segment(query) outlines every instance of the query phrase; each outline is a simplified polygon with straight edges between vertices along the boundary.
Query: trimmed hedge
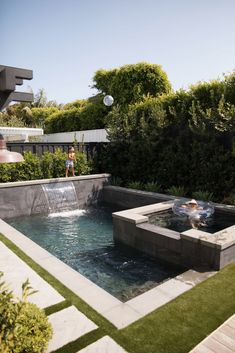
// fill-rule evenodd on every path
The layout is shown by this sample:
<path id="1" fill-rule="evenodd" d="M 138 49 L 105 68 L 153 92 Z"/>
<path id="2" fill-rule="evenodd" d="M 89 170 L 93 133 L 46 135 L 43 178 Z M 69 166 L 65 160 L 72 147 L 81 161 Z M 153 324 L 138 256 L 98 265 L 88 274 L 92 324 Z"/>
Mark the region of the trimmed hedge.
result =
<path id="1" fill-rule="evenodd" d="M 186 92 L 181 90 L 173 94 L 167 94 L 157 98 L 147 98 L 143 101 L 129 106 L 128 111 L 124 113 L 120 108 L 116 107 L 110 112 L 108 130 L 111 143 L 104 148 L 97 163 L 98 169 L 111 173 L 116 178 L 121 178 L 123 187 L 136 180 L 143 184 L 154 182 L 162 186 L 162 191 L 166 191 L 172 187 L 184 187 L 188 196 L 197 191 L 212 193 L 215 201 L 234 200 L 235 188 L 235 107 L 232 93 L 233 88 L 235 93 L 235 73 L 221 81 L 214 81 L 207 83 L 199 83 Z"/>

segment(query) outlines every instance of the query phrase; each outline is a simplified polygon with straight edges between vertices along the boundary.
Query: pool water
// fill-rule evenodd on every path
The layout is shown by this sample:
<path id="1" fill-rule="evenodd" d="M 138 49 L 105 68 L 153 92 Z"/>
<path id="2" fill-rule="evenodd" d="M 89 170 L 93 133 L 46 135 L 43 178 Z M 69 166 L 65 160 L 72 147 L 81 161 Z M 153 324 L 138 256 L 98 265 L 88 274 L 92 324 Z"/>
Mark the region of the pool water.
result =
<path id="1" fill-rule="evenodd" d="M 186 215 L 184 218 L 174 214 L 171 209 L 166 211 L 159 212 L 150 216 L 149 219 L 149 223 L 157 225 L 161 227 L 170 229 L 179 232 L 183 232 L 192 228 L 188 219 Z M 235 224 L 235 215 L 233 214 L 217 212 L 211 216 L 207 221 L 207 225 L 199 227 L 200 230 L 209 233 L 214 233 L 231 226 Z"/>
<path id="2" fill-rule="evenodd" d="M 178 268 L 174 265 L 163 263 L 131 248 L 114 244 L 113 237 L 112 214 L 110 210 L 104 207 L 89 209 L 85 211 L 80 210 L 44 216 L 30 216 L 12 219 L 7 222 L 27 236 L 42 247 L 80 273 L 122 301 L 126 301 L 152 288 L 166 280 L 175 276 L 183 271 L 183 268 Z"/>

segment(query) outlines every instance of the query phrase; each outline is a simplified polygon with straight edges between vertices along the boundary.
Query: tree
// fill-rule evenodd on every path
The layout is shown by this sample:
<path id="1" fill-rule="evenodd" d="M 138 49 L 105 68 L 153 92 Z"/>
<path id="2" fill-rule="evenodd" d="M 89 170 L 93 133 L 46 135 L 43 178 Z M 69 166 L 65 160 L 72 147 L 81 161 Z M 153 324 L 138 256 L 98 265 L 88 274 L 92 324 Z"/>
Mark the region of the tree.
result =
<path id="1" fill-rule="evenodd" d="M 123 66 L 117 69 L 109 70 L 98 70 L 95 74 L 93 79 L 94 83 L 93 88 L 96 88 L 100 92 L 104 94 L 109 94 L 113 96 L 115 103 L 123 107 L 129 104 L 135 103 L 143 100 L 146 96 L 151 97 L 156 97 L 164 93 L 169 93 L 172 89 L 166 74 L 162 69 L 160 65 L 154 64 L 150 64 L 142 62 L 137 64 Z"/>
<path id="2" fill-rule="evenodd" d="M 46 107 L 47 105 L 47 100 L 46 93 L 44 89 L 39 89 L 38 93 L 36 94 L 34 98 L 34 102 L 32 104 L 33 107 Z"/>

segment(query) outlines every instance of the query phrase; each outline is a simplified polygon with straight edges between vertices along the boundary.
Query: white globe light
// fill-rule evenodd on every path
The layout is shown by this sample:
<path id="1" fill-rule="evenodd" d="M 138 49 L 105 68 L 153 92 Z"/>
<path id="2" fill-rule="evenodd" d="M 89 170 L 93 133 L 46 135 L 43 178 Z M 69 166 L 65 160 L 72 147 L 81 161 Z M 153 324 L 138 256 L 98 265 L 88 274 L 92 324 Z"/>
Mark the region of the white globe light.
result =
<path id="1" fill-rule="evenodd" d="M 111 106 L 113 104 L 114 100 L 112 96 L 108 95 L 107 95 L 103 98 L 103 102 L 105 106 Z"/>

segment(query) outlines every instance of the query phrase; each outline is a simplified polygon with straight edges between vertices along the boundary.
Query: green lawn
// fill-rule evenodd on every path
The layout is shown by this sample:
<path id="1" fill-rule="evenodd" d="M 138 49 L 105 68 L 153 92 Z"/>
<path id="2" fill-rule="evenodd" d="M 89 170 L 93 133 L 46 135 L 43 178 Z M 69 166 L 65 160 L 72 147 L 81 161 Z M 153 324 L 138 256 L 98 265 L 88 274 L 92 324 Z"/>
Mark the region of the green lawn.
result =
<path id="1" fill-rule="evenodd" d="M 130 353 L 187 353 L 197 344 L 235 312 L 235 262 L 223 269 L 217 274 L 167 304 L 122 330 L 118 330 L 109 322 L 43 269 L 8 240 L 4 236 L 0 235 L 0 240 L 3 242 L 28 264 L 43 278 L 48 282 L 60 293 L 65 297 L 65 301 L 52 307 L 46 309 L 47 315 L 73 304 L 89 318 L 97 324 L 99 328 L 62 348 L 56 351 L 58 353 L 74 353 L 103 336 L 107 334 L 110 336 L 125 349 Z"/>

